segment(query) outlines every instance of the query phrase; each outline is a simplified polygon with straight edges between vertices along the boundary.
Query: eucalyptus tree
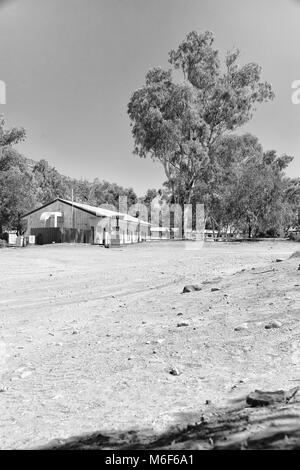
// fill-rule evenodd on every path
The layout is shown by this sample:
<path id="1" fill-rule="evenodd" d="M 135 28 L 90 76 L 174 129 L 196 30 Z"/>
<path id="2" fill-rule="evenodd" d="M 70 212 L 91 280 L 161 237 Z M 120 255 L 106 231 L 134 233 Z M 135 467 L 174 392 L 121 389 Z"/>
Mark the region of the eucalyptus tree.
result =
<path id="1" fill-rule="evenodd" d="M 261 80 L 261 67 L 255 63 L 239 64 L 239 50 L 228 51 L 223 61 L 214 45 L 215 39 L 213 34 L 207 31 L 202 34 L 193 31 L 187 35 L 178 47 L 169 53 L 169 62 L 172 67 L 167 70 L 155 67 L 147 72 L 144 85 L 133 93 L 128 104 L 128 113 L 131 121 L 132 133 L 134 140 L 134 153 L 143 158 L 149 157 L 160 162 L 163 166 L 167 179 L 167 184 L 173 194 L 173 202 L 190 202 L 195 192 L 195 188 L 201 184 L 207 187 L 206 195 L 209 199 L 214 184 L 216 168 L 214 155 L 223 136 L 237 129 L 248 122 L 252 117 L 257 105 L 273 99 L 274 95 L 270 84 Z M 174 70 L 179 70 L 182 76 L 179 80 Z"/>

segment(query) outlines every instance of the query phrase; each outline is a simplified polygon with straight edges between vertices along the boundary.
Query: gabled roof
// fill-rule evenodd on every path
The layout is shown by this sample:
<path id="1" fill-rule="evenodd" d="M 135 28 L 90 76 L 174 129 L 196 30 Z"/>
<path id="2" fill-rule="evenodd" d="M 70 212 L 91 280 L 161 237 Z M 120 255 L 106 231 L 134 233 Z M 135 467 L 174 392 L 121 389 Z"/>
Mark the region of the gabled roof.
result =
<path id="1" fill-rule="evenodd" d="M 56 198 L 56 199 L 50 202 L 23 215 L 22 218 L 24 218 L 52 204 L 57 201 L 61 202 L 98 217 L 119 217 L 119 219 L 129 222 L 141 223 L 143 225 L 152 225 L 147 222 L 127 214 L 122 213 L 98 207 L 93 206 L 86 204 L 73 201 L 74 202 L 60 198 Z"/>
<path id="2" fill-rule="evenodd" d="M 60 201 L 87 212 L 92 214 L 93 215 L 101 217 L 114 217 L 119 216 L 120 218 L 124 218 L 124 214 L 114 211 L 97 207 L 82 203 L 66 200 L 59 198 L 57 199 L 60 200 Z"/>
<path id="3" fill-rule="evenodd" d="M 56 198 L 56 199 L 27 213 L 22 216 L 22 218 L 24 218 L 42 209 L 47 207 L 57 201 L 59 201 L 71 206 L 75 207 L 86 212 L 96 216 L 103 217 L 114 217 L 118 216 L 123 219 L 124 215 L 118 212 L 113 211 L 96 207 L 90 205 L 62 199 L 63 198 Z"/>

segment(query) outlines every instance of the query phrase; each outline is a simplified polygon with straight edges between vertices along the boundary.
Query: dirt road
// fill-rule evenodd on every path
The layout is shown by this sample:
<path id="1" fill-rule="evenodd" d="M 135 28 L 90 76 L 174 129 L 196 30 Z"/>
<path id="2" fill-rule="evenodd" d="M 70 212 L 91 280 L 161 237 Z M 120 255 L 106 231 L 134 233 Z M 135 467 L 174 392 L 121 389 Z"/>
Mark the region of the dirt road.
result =
<path id="1" fill-rule="evenodd" d="M 149 429 L 156 433 L 163 432 L 173 425 L 193 423 L 207 410 L 206 399 L 216 407 L 228 406 L 255 388 L 274 389 L 291 387 L 300 384 L 300 337 L 299 314 L 300 258 L 287 259 L 300 245 L 291 242 L 227 243 L 206 243 L 201 251 L 186 250 L 181 242 L 164 242 L 109 250 L 95 246 L 75 245 L 60 245 L 0 250 L 1 281 L 0 286 L 0 443 L 2 449 L 33 448 L 45 445 L 54 439 L 95 432 L 105 433 Z M 202 291 L 181 294 L 184 284 L 202 284 Z M 280 328 L 265 329 L 266 324 L 272 320 L 280 321 Z M 169 374 L 171 367 L 178 369 L 179 375 Z M 248 324 L 237 332 L 235 327 L 244 323 Z M 285 261 L 276 262 L 277 257 Z"/>

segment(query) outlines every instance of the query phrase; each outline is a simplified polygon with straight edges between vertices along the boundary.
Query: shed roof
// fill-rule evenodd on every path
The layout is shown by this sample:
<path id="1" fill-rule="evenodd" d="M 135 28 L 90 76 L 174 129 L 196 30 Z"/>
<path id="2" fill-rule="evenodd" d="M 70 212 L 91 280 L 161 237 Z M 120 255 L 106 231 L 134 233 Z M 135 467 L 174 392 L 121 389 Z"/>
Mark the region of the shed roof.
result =
<path id="1" fill-rule="evenodd" d="M 127 222 L 139 223 L 144 226 L 151 226 L 151 223 L 145 221 L 136 217 L 134 217 L 128 214 L 122 214 L 124 215 L 124 219 L 123 220 Z"/>
<path id="2" fill-rule="evenodd" d="M 122 220 L 130 222 L 140 223 L 143 225 L 152 225 L 147 222 L 127 214 L 102 208 L 100 207 L 92 206 L 88 204 L 80 203 L 73 201 L 66 200 L 61 198 L 56 198 L 56 199 L 46 204 L 27 213 L 22 216 L 22 219 L 50 205 L 57 201 L 59 201 L 76 208 L 84 211 L 98 217 L 118 217 Z"/>
<path id="3" fill-rule="evenodd" d="M 120 213 L 119 212 L 101 208 L 100 207 L 92 206 L 87 204 L 66 200 L 59 198 L 59 200 L 67 204 L 72 205 L 72 206 L 90 213 L 93 215 L 103 217 L 114 217 L 118 216 L 123 219 L 124 218 L 124 214 Z"/>
<path id="4" fill-rule="evenodd" d="M 86 204 L 80 203 L 73 201 L 66 200 L 61 198 L 57 198 L 54 200 L 50 201 L 50 202 L 39 207 L 23 215 L 22 218 L 24 218 L 52 204 L 57 201 L 59 201 L 71 206 L 72 206 L 89 213 L 96 216 L 105 217 L 114 217 L 118 216 L 122 219 L 125 215 L 117 212 L 93 206 Z"/>

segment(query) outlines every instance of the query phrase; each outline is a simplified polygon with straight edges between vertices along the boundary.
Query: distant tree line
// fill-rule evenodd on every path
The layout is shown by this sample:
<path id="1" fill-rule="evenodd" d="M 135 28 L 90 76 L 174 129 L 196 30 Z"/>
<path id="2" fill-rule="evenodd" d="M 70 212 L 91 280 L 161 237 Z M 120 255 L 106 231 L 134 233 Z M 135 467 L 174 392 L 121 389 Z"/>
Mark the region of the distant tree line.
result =
<path id="1" fill-rule="evenodd" d="M 250 134 L 238 135 L 233 134 L 223 138 L 214 155 L 214 171 L 209 184 L 201 180 L 188 200 L 192 205 L 200 202 L 205 204 L 206 218 L 206 227 L 213 229 L 218 233 L 226 232 L 228 227 L 232 227 L 233 232 L 243 232 L 247 236 L 282 236 L 290 226 L 299 226 L 300 178 L 289 178 L 283 173 L 293 158 L 286 155 L 278 156 L 275 151 L 264 152 L 256 137 Z M 171 204 L 178 201 L 186 202 L 184 182 L 178 178 L 176 190 L 178 199 L 174 199 L 173 186 L 167 180 L 161 189 L 148 189 L 144 197 L 138 197 L 132 188 L 126 188 L 97 178 L 91 182 L 85 179 L 75 179 L 62 175 L 44 159 L 36 161 L 23 157 L 11 146 L 20 139 L 20 135 L 0 148 L 0 232 L 15 230 L 21 233 L 25 227 L 20 217 L 26 212 L 49 202 L 58 197 L 70 200 L 73 196 L 75 201 L 97 206 L 108 204 L 113 205 L 118 211 L 119 203 L 119 196 L 127 196 L 128 207 L 139 202 L 147 206 L 149 217 L 153 200 Z M 26 134 L 21 128 L 20 133 Z M 4 121 L 2 119 L 2 133 Z"/>
<path id="2" fill-rule="evenodd" d="M 74 201 L 80 202 L 96 206 L 107 204 L 113 205 L 117 210 L 119 206 L 119 196 L 127 196 L 129 206 L 137 202 L 137 196 L 132 188 L 125 188 L 117 184 L 101 181 L 97 178 L 91 182 L 85 179 L 76 179 L 62 175 L 44 159 L 34 161 L 23 156 L 12 147 L 26 138 L 24 129 L 5 130 L 5 123 L 2 117 L 0 123 L 0 233 L 11 230 L 16 230 L 21 233 L 25 229 L 21 217 L 27 212 L 51 201 L 58 197 L 71 200 L 73 191 Z"/>

